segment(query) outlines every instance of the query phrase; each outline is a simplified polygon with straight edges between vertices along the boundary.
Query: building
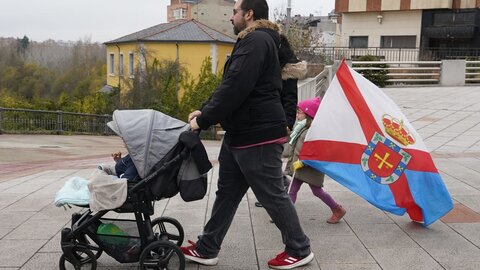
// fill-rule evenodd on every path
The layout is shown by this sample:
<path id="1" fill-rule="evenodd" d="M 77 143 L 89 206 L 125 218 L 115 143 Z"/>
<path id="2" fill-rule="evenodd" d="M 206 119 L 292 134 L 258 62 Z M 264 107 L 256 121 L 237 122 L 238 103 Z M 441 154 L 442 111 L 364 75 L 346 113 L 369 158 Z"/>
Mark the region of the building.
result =
<path id="1" fill-rule="evenodd" d="M 304 16 L 296 15 L 292 18 L 292 22 L 299 25 L 303 25 L 311 31 L 312 41 L 311 46 L 318 47 L 334 47 L 336 42 L 335 36 L 336 34 L 336 24 L 330 16 L 316 16 L 312 15 Z"/>
<path id="2" fill-rule="evenodd" d="M 476 0 L 352 0 L 336 0 L 335 5 L 336 13 L 340 15 L 338 19 L 337 33 L 338 37 L 337 42 L 337 47 L 361 48 L 374 47 L 382 49 L 397 48 L 417 48 L 421 50 L 442 51 L 461 48 L 464 52 L 476 48 L 480 48 L 480 37 L 478 28 L 480 24 L 480 1 Z M 442 58 L 455 56 L 443 54 Z"/>
<path id="3" fill-rule="evenodd" d="M 170 5 L 167 6 L 167 19 L 169 23 L 179 19 L 188 19 L 186 20 L 194 19 L 216 30 L 232 37 L 234 36 L 233 27 L 230 21 L 235 0 L 170 0 Z"/>
<path id="4" fill-rule="evenodd" d="M 136 68 L 142 68 L 148 62 L 145 56 L 154 59 L 163 60 L 178 61 L 194 78 L 198 77 L 202 63 L 209 56 L 212 62 L 212 72 L 218 73 L 222 69 L 233 48 L 235 40 L 230 37 L 211 28 L 195 20 L 177 20 L 173 22 L 160 24 L 125 36 L 111 41 L 105 42 L 107 49 L 107 84 L 116 87 L 122 87 L 122 79 L 134 78 Z"/>

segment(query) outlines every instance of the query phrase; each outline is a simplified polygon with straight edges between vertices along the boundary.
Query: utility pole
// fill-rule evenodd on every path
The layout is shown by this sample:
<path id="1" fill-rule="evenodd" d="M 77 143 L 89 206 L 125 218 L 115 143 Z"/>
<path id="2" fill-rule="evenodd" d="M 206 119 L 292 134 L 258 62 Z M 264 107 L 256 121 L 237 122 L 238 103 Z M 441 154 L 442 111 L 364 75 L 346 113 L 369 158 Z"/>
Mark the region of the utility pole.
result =
<path id="1" fill-rule="evenodd" d="M 288 0 L 287 3 L 287 10 L 286 25 L 285 23 L 286 28 L 286 32 L 290 31 L 289 30 L 289 26 L 291 21 L 291 0 Z"/>

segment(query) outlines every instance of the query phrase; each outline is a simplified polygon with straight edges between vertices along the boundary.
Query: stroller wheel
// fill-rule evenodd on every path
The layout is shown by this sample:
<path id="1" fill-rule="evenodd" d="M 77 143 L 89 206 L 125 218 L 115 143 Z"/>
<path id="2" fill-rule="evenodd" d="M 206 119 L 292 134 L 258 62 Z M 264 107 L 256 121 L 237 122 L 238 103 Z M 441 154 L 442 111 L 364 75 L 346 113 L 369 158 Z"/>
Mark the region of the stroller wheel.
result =
<path id="1" fill-rule="evenodd" d="M 155 241 L 148 245 L 142 252 L 139 260 L 141 269 L 153 269 L 157 270 L 164 269 L 168 269 L 183 270 L 185 267 L 185 258 L 183 253 L 179 247 L 172 243 L 168 241 L 163 241 Z"/>
<path id="2" fill-rule="evenodd" d="M 95 256 L 92 251 L 87 248 L 80 246 L 72 246 L 71 249 L 71 257 L 65 253 L 61 255 L 59 262 L 59 270 L 73 269 L 77 270 L 84 269 L 96 270 L 97 265 L 97 261 Z"/>
<path id="3" fill-rule="evenodd" d="M 178 246 L 182 245 L 184 238 L 184 231 L 181 225 L 176 219 L 168 217 L 161 217 L 154 219 L 151 223 L 153 232 L 157 240 L 171 241 Z"/>

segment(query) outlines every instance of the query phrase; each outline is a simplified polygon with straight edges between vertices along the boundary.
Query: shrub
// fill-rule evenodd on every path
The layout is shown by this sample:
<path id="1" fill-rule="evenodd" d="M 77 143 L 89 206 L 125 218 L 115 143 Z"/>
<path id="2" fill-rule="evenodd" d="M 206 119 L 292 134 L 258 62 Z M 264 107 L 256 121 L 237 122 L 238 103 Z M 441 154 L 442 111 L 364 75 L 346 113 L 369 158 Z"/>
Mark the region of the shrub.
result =
<path id="1" fill-rule="evenodd" d="M 359 73 L 363 75 L 367 79 L 379 87 L 385 87 L 388 83 L 388 70 L 384 69 L 388 66 L 385 64 L 356 64 L 355 67 L 379 68 L 382 69 L 365 69 L 359 70 Z M 371 55 L 365 55 L 357 58 L 356 61 L 381 61 L 380 57 Z"/>

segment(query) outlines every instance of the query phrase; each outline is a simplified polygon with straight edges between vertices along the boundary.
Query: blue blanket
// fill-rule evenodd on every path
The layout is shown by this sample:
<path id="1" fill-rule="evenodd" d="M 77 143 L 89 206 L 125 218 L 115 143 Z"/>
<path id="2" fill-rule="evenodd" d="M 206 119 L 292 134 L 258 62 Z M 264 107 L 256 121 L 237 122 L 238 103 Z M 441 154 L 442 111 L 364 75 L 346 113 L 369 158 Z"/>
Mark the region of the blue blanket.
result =
<path id="1" fill-rule="evenodd" d="M 75 176 L 66 181 L 63 187 L 56 193 L 54 201 L 55 205 L 58 207 L 69 204 L 84 206 L 89 204 L 89 197 L 90 193 L 88 187 L 89 181 L 80 177 Z"/>

